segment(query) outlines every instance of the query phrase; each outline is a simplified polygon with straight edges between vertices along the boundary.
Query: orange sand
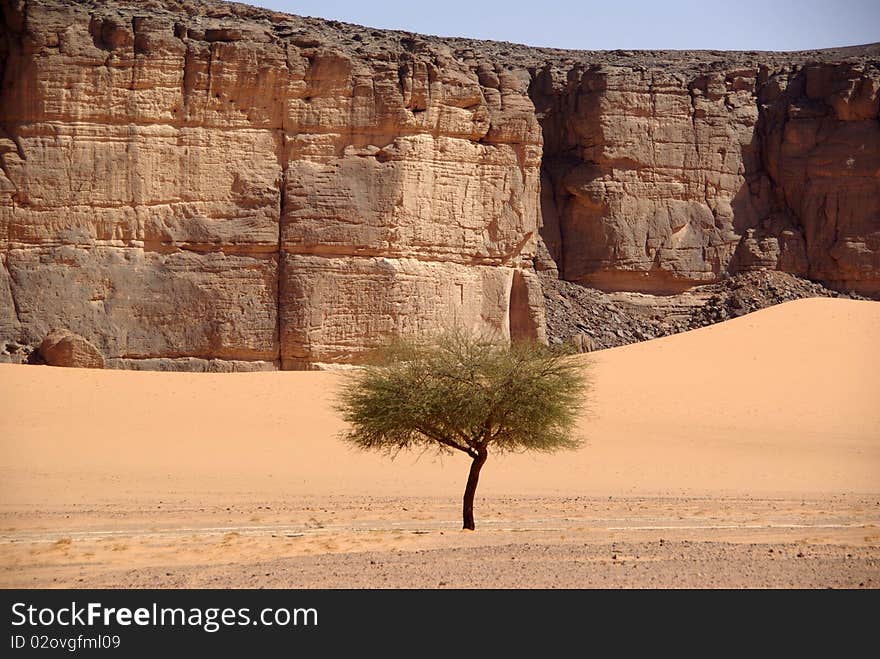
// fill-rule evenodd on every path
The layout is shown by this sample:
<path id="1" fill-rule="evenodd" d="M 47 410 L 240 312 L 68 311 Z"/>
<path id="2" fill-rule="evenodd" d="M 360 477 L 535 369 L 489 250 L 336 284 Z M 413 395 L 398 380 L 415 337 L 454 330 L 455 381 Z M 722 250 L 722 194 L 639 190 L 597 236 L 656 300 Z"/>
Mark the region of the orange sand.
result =
<path id="1" fill-rule="evenodd" d="M 492 456 L 484 469 L 476 502 L 477 534 L 456 531 L 468 460 L 463 456 L 401 455 L 395 460 L 351 450 L 336 437 L 341 428 L 331 405 L 344 374 L 323 372 L 208 374 L 105 371 L 0 364 L 0 586 L 393 586 L 721 586 L 880 587 L 880 303 L 817 298 L 789 303 L 702 330 L 592 354 L 590 410 L 579 425 L 588 442 L 579 451 L 547 455 Z M 644 571 L 615 571 L 621 547 L 649 561 Z M 545 574 L 545 548 L 567 566 Z M 439 552 L 409 562 L 406 552 Z M 491 571 L 484 568 L 487 555 L 498 560 Z"/>
<path id="2" fill-rule="evenodd" d="M 589 441 L 579 451 L 546 456 L 518 455 L 489 460 L 481 481 L 480 494 L 622 495 L 703 494 L 816 494 L 880 492 L 880 303 L 812 298 L 782 305 L 712 327 L 591 355 L 593 387 L 589 413 L 579 426 Z M 383 456 L 354 452 L 336 438 L 341 426 L 331 407 L 342 374 L 325 372 L 214 374 L 107 371 L 0 365 L 0 396 L 4 409 L 0 425 L 0 498 L 6 505 L 158 496 L 178 492 L 264 493 L 272 497 L 301 494 L 458 495 L 467 466 L 465 456 L 401 455 L 393 463 Z"/>

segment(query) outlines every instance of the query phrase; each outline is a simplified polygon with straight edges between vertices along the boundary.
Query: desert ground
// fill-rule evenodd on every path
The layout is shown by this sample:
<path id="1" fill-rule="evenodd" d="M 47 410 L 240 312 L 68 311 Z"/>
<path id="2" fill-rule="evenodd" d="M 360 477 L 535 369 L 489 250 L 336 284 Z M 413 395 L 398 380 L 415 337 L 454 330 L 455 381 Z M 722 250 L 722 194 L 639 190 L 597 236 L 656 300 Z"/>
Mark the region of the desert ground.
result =
<path id="1" fill-rule="evenodd" d="M 591 362 L 591 392 L 579 428 L 586 440 L 579 451 L 549 455 L 490 456 L 477 492 L 475 533 L 460 530 L 460 500 L 468 468 L 465 457 L 403 454 L 394 459 L 352 450 L 337 438 L 343 426 L 333 411 L 333 397 L 346 376 L 339 372 L 211 374 L 107 371 L 19 365 L 0 365 L 0 587 L 738 587 L 879 587 L 880 574 L 880 303 L 835 299 L 811 299 L 787 303 L 704 329 L 582 356 Z"/>

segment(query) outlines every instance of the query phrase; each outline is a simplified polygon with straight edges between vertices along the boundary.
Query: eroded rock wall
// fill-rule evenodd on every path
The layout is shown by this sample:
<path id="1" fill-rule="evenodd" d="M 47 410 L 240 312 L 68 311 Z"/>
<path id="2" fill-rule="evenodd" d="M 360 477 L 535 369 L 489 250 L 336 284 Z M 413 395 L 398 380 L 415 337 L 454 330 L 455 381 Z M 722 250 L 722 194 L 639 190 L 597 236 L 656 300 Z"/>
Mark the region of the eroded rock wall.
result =
<path id="1" fill-rule="evenodd" d="M 509 337 L 514 273 L 528 279 L 537 235 L 541 132 L 527 94 L 528 72 L 499 70 L 489 61 L 455 59 L 449 46 L 377 33 L 365 45 L 326 25 L 323 32 L 282 14 L 262 21 L 234 15 L 225 4 L 205 4 L 192 16 L 169 2 L 150 9 L 102 3 L 4 2 L 4 75 L 2 109 L 2 251 L 3 339 L 26 344 L 38 343 L 51 327 L 67 327 L 96 344 L 111 365 L 191 368 L 219 358 L 237 368 L 303 367 L 315 362 L 345 361 L 389 334 L 430 329 L 458 321 Z M 530 310 L 541 313 L 540 289 L 532 285 Z"/>
<path id="2" fill-rule="evenodd" d="M 292 83 L 284 119 L 285 163 L 281 229 L 281 356 L 284 367 L 297 367 L 310 361 L 343 361 L 376 338 L 399 333 L 429 332 L 456 322 L 510 337 L 510 303 L 515 272 L 530 268 L 537 238 L 541 132 L 527 94 L 530 79 L 526 71 L 498 71 L 488 62 L 455 59 L 451 47 L 404 38 L 395 49 L 373 46 L 357 56 L 311 43 L 287 50 Z M 536 308 L 540 309 L 540 295 L 535 291 Z"/>
<path id="3" fill-rule="evenodd" d="M 880 137 L 877 47 L 810 53 L 576 53 L 489 42 L 432 38 L 291 16 L 231 3 L 167 0 L 0 0 L 0 347 L 36 346 L 52 328 L 64 327 L 96 345 L 110 367 L 209 370 L 292 368 L 356 360 L 359 353 L 390 334 L 429 331 L 458 322 L 500 335 L 545 338 L 543 297 L 535 266 L 605 290 L 677 291 L 745 269 L 775 268 L 870 294 L 880 294 Z"/>
<path id="4" fill-rule="evenodd" d="M 672 62 L 650 57 L 640 63 L 577 64 L 569 68 L 547 65 L 536 74 L 532 94 L 543 123 L 545 140 L 543 201 L 546 243 L 564 278 L 602 289 L 669 293 L 716 280 L 728 273 L 765 268 L 784 271 L 866 294 L 880 293 L 880 125 L 878 121 L 880 58 L 828 52 L 791 56 L 792 62 L 772 54 L 728 54 L 725 58 Z"/>
<path id="5" fill-rule="evenodd" d="M 5 38 L 7 44 L 0 121 L 5 130 L 4 169 L 6 180 L 2 221 L 6 272 L 14 308 L 15 341 L 33 344 L 52 327 L 67 327 L 95 344 L 112 366 L 118 360 L 194 358 L 277 361 L 278 211 L 282 142 L 280 105 L 272 97 L 283 83 L 283 54 L 261 35 L 238 42 L 190 39 L 171 17 L 67 2 L 4 2 Z"/>

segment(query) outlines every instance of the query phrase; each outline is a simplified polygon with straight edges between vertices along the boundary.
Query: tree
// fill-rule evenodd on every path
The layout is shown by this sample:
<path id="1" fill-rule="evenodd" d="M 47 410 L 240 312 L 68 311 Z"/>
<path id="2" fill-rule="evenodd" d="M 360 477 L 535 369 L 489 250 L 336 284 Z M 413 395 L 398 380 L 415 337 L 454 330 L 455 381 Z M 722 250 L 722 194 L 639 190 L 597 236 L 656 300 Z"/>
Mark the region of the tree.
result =
<path id="1" fill-rule="evenodd" d="M 463 499 L 463 529 L 474 529 L 473 503 L 480 473 L 490 452 L 549 451 L 574 448 L 581 442 L 573 433 L 586 390 L 585 363 L 582 357 L 568 355 L 536 343 L 515 342 L 509 345 L 477 337 L 458 330 L 430 340 L 399 340 L 379 353 L 379 358 L 352 373 L 340 395 L 337 408 L 348 425 L 341 438 L 361 449 L 385 451 L 393 456 L 403 449 L 432 447 L 440 452 L 462 451 L 472 459 Z"/>

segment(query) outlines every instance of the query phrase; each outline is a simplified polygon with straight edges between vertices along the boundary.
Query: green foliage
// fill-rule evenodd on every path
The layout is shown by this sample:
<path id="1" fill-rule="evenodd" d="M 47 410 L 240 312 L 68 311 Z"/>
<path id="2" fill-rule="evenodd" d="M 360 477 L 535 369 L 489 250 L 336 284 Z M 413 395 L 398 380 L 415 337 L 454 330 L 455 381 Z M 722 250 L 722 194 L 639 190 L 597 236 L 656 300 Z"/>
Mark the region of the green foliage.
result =
<path id="1" fill-rule="evenodd" d="M 359 448 L 381 450 L 394 454 L 404 449 L 435 447 L 442 451 L 460 450 L 475 458 L 486 455 L 489 446 L 493 451 L 553 451 L 577 446 L 580 442 L 573 434 L 578 414 L 584 403 L 587 385 L 584 358 L 565 354 L 537 343 L 516 343 L 508 345 L 455 331 L 430 340 L 398 340 L 374 356 L 370 364 L 352 373 L 339 398 L 337 409 L 349 426 L 342 437 Z"/>

